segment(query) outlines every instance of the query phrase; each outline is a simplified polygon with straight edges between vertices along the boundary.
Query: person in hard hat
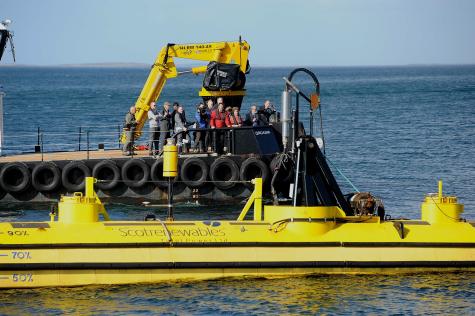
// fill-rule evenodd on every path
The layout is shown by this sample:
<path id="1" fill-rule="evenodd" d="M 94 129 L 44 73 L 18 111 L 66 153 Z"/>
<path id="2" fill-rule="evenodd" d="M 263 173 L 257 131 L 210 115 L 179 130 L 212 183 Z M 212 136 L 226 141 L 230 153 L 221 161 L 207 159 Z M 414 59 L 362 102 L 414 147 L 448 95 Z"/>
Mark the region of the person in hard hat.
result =
<path id="1" fill-rule="evenodd" d="M 125 117 L 124 127 L 125 137 L 125 141 L 122 150 L 124 155 L 128 156 L 133 155 L 133 151 L 134 141 L 133 139 L 137 123 L 135 118 L 136 108 L 135 106 L 131 106 L 129 110 Z"/>

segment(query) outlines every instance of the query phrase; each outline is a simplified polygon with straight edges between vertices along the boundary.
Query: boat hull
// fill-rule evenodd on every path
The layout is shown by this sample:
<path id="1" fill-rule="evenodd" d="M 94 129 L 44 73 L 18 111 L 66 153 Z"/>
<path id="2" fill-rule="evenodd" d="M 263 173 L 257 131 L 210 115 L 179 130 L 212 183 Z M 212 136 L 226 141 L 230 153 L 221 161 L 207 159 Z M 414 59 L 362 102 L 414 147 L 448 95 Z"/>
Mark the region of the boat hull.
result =
<path id="1" fill-rule="evenodd" d="M 446 271 L 475 271 L 475 244 L 455 244 L 425 243 L 413 244 L 389 243 L 375 243 L 364 245 L 337 243 L 326 243 L 293 243 L 296 245 L 282 245 L 283 243 L 222 243 L 217 246 L 210 243 L 201 243 L 191 247 L 185 244 L 166 245 L 162 243 L 151 245 L 124 244 L 120 245 L 92 244 L 88 247 L 84 245 L 38 245 L 33 248 L 2 249 L 0 253 L 3 258 L 0 268 L 0 288 L 58 286 L 71 286 L 95 284 L 117 284 L 187 280 L 198 280 L 228 277 L 277 277 L 312 274 L 359 273 L 396 273 Z"/>
<path id="2" fill-rule="evenodd" d="M 84 206 L 77 211 L 68 213 L 70 205 L 63 204 L 63 212 L 58 221 L 42 222 L 0 223 L 0 288 L 21 287 L 68 286 L 96 284 L 116 284 L 184 280 L 194 280 L 242 276 L 268 277 L 323 273 L 386 273 L 403 272 L 475 270 L 475 232 L 474 223 L 460 222 L 431 223 L 419 220 L 405 221 L 400 220 L 380 222 L 379 217 L 329 217 L 340 211 L 333 207 L 293 208 L 293 214 L 300 215 L 300 219 L 287 217 L 288 208 L 265 207 L 266 217 L 278 216 L 284 220 L 258 221 L 136 221 L 132 222 L 108 221 L 80 222 L 90 220 L 86 215 L 98 211 Z M 312 217 L 317 212 L 324 217 Z"/>
<path id="3" fill-rule="evenodd" d="M 25 288 L 71 286 L 127 284 L 138 283 L 152 283 L 180 281 L 181 282 L 207 280 L 225 278 L 279 278 L 297 276 L 328 274 L 391 274 L 445 272 L 475 271 L 475 267 L 410 267 L 375 268 L 347 267 L 333 268 L 329 267 L 301 268 L 214 268 L 188 269 L 115 269 L 47 270 L 34 270 L 0 271 L 1 288 Z"/>

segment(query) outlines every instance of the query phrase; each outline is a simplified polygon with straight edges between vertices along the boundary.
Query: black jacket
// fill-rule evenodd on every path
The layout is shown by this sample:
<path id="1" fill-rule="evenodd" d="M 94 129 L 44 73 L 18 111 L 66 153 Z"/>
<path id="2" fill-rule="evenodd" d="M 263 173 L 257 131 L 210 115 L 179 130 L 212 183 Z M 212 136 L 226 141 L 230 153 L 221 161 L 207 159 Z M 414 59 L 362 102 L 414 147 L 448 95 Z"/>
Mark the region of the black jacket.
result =
<path id="1" fill-rule="evenodd" d="M 171 124 L 172 117 L 170 113 L 169 112 L 165 112 L 165 110 L 162 110 L 161 115 L 159 122 L 159 125 L 160 131 L 169 131 L 171 128 L 172 122 Z"/>
<path id="2" fill-rule="evenodd" d="M 258 113 L 253 114 L 249 111 L 246 115 L 245 121 L 245 125 L 250 126 L 261 126 L 263 125 Z"/>
<path id="3" fill-rule="evenodd" d="M 259 112 L 261 120 L 266 124 L 268 124 L 270 121 L 271 123 L 271 118 L 276 112 L 275 110 L 271 108 L 267 108 L 267 109 L 263 106 L 260 110 Z"/>

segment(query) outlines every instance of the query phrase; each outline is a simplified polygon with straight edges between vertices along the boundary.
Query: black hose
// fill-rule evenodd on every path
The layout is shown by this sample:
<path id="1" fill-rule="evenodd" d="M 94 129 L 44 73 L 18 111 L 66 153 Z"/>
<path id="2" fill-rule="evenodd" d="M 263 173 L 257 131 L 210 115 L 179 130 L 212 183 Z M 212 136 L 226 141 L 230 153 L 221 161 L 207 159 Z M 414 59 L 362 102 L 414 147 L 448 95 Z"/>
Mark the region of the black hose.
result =
<path id="1" fill-rule="evenodd" d="M 279 173 L 280 172 L 283 166 L 285 170 L 286 169 L 284 164 L 288 159 L 292 159 L 290 157 L 287 153 L 281 153 L 276 157 L 277 159 L 277 163 L 273 171 L 274 171 L 273 176 L 271 182 L 271 192 L 273 199 L 273 205 L 279 205 L 279 203 L 276 189 L 275 188 L 275 181 L 277 180 Z M 288 172 L 290 172 L 289 169 Z"/>
<path id="2" fill-rule="evenodd" d="M 275 182 L 276 179 L 280 169 L 278 167 L 275 171 L 271 181 L 271 192 L 273 199 L 273 205 L 276 206 L 279 204 L 278 199 L 277 193 L 274 186 Z"/>

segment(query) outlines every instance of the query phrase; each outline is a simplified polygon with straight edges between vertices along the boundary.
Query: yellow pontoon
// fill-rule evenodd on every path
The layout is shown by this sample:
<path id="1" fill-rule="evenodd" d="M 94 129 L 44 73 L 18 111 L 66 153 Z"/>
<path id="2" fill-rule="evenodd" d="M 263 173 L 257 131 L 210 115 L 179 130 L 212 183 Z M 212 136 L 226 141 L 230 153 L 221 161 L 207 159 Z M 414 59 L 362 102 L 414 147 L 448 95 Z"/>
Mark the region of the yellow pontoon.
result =
<path id="1" fill-rule="evenodd" d="M 0 224 L 0 287 L 70 286 L 92 284 L 116 284 L 245 276 L 276 276 L 318 273 L 363 273 L 420 271 L 475 270 L 475 223 L 461 222 L 459 215 L 464 208 L 453 197 L 428 195 L 422 205 L 422 216 L 420 220 L 394 220 L 381 222 L 378 216 L 347 216 L 337 207 L 313 207 L 261 206 L 261 179 L 256 179 L 254 192 L 237 221 L 99 221 L 99 214 L 107 216 L 101 203 L 93 191 L 93 178 L 87 178 L 86 195 L 79 193 L 60 200 L 57 220 L 53 214 L 49 222 L 16 222 Z M 253 219 L 245 220 L 248 210 L 254 202 Z"/>
<path id="2" fill-rule="evenodd" d="M 441 182 L 438 194 L 427 195 L 421 207 L 421 218 L 417 220 L 389 219 L 382 211 L 382 207 L 371 207 L 376 211 L 368 212 L 368 205 L 375 206 L 373 197 L 360 194 L 362 205 L 353 205 L 344 197 L 334 179 L 315 138 L 297 134 L 298 116 L 294 120 L 293 138 L 288 131 L 282 133 L 292 145 L 287 153 L 295 162 L 293 172 L 295 177 L 292 204 L 262 205 L 262 178 L 254 179 L 254 191 L 236 221 L 174 221 L 172 210 L 172 179 L 177 175 L 177 148 L 171 143 L 165 147 L 163 175 L 169 178 L 169 213 L 165 221 L 154 218 L 142 221 L 111 221 L 94 190 L 94 178 L 86 178 L 85 193 L 77 192 L 72 196 L 63 196 L 58 205 L 58 212 L 52 212 L 50 221 L 0 223 L 0 287 L 7 288 L 18 287 L 71 286 L 93 284 L 119 284 L 173 280 L 189 280 L 244 276 L 269 277 L 318 273 L 369 273 L 386 272 L 475 270 L 475 225 L 460 218 L 464 206 L 458 203 L 456 197 L 443 195 Z"/>

